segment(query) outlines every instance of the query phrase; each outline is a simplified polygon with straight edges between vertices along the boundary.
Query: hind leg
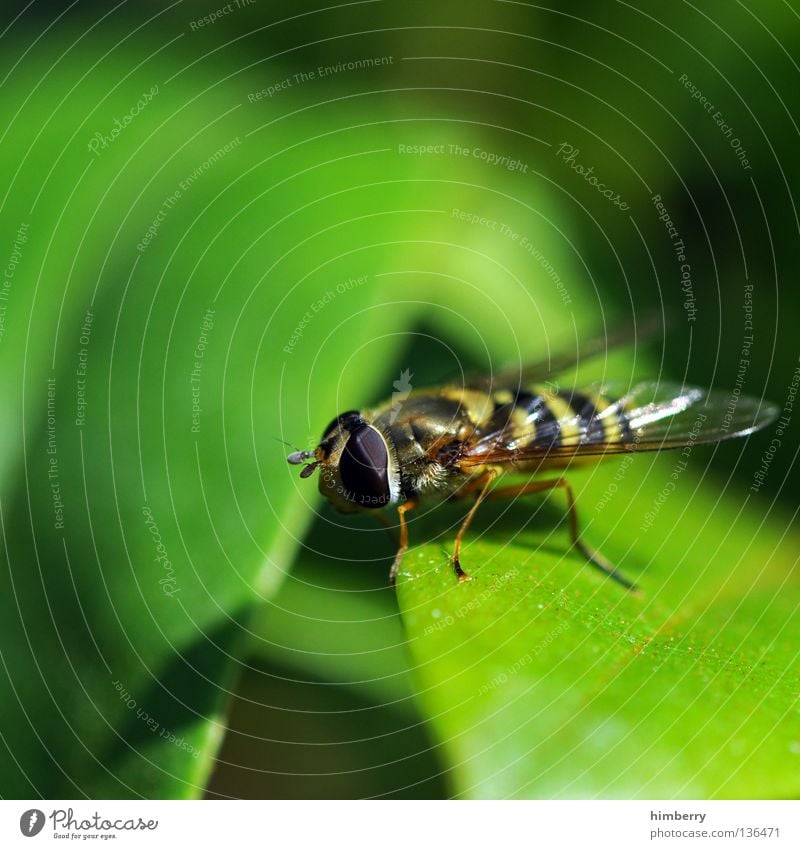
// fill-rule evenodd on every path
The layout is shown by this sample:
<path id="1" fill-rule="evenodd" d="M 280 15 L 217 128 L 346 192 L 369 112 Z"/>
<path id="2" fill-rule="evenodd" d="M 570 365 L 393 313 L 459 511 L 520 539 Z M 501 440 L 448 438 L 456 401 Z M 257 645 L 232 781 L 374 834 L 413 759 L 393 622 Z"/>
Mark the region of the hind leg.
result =
<path id="1" fill-rule="evenodd" d="M 501 498 L 511 498 L 543 492 L 558 488 L 563 489 L 566 495 L 571 540 L 574 547 L 581 552 L 590 564 L 629 590 L 637 591 L 637 587 L 612 564 L 598 552 L 588 546 L 580 539 L 579 524 L 574 494 L 571 486 L 564 478 L 545 481 L 531 481 L 521 484 L 502 487 L 488 493 L 488 498 L 492 499 Z"/>

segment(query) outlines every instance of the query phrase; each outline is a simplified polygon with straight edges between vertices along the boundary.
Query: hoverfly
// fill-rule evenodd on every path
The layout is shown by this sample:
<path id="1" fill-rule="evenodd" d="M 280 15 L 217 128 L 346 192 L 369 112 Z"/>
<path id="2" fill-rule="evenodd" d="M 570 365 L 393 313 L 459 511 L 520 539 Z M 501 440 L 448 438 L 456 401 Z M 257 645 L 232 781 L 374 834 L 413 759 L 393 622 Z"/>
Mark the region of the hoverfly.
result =
<path id="1" fill-rule="evenodd" d="M 287 459 L 290 464 L 304 464 L 302 479 L 320 469 L 319 490 L 338 512 L 348 513 L 396 508 L 401 539 L 388 577 L 393 584 L 409 542 L 405 514 L 423 502 L 448 497 L 474 497 L 455 538 L 451 565 L 460 581 L 469 579 L 460 562 L 461 542 L 481 503 L 487 499 L 517 497 L 558 488 L 565 492 L 571 543 L 592 565 L 630 590 L 636 586 L 581 538 L 573 489 L 563 475 L 543 480 L 531 478 L 541 473 L 626 452 L 655 451 L 712 443 L 753 433 L 777 418 L 777 408 L 756 398 L 657 381 L 618 388 L 606 383 L 562 391 L 548 378 L 575 363 L 564 358 L 454 385 L 411 392 L 401 405 L 390 401 L 371 410 L 342 412 L 324 429 L 320 443 L 313 451 L 294 451 Z M 528 480 L 507 486 L 493 487 L 499 476 L 524 475 Z M 608 348 L 608 340 L 595 340 L 590 356 Z"/>

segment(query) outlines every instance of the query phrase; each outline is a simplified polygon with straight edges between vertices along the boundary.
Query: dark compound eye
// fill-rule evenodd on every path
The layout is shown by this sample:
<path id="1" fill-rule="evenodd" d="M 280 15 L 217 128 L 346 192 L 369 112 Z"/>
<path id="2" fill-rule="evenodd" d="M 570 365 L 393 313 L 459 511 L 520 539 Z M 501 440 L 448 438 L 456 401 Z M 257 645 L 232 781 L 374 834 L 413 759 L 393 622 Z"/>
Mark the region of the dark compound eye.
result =
<path id="1" fill-rule="evenodd" d="M 321 441 L 324 440 L 327 435 L 336 428 L 342 424 L 348 430 L 348 425 L 353 426 L 362 420 L 358 411 L 347 411 L 334 418 L 322 432 Z"/>
<path id="2" fill-rule="evenodd" d="M 340 473 L 345 492 L 345 497 L 365 508 L 379 508 L 384 506 L 390 501 L 389 473 L 388 468 L 389 461 L 387 447 L 381 434 L 371 426 L 363 424 L 352 431 L 340 458 Z"/>

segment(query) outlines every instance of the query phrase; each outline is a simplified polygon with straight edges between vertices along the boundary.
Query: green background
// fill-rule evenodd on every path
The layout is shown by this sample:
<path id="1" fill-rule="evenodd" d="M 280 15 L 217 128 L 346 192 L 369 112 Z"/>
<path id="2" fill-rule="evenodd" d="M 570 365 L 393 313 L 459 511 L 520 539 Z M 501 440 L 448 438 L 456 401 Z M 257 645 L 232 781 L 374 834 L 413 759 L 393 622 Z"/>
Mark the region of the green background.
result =
<path id="1" fill-rule="evenodd" d="M 794 3 L 570 4 L 568 9 L 508 2 L 297 4 L 283 9 L 259 0 L 198 24 L 221 7 L 202 3 L 6 7 L 2 13 L 2 333 L 0 649 L 0 794 L 11 798 L 384 797 L 797 797 L 800 762 L 797 590 L 798 420 L 790 405 L 798 367 L 797 207 L 800 14 Z M 477 518 L 463 555 L 474 581 L 459 586 L 449 573 L 448 554 L 462 508 L 448 506 L 411 522 L 412 546 L 396 593 L 386 586 L 392 541 L 365 516 L 341 520 L 286 463 L 287 445 L 310 447 L 335 413 L 384 400 L 407 368 L 416 387 L 567 351 L 653 315 L 660 321 L 654 339 L 584 364 L 578 379 L 662 379 L 732 389 L 772 400 L 790 416 L 784 428 L 692 453 L 669 498 L 660 498 L 678 458 L 646 455 L 602 464 L 573 475 L 586 537 L 639 582 L 640 598 L 605 582 L 569 550 L 559 496 L 487 507 Z M 658 194 L 680 235 L 691 273 L 691 314 L 673 242 L 653 199 Z M 614 205 L 565 160 L 563 145 L 626 205 Z M 750 489 L 770 451 L 763 485 Z M 721 123 L 746 152 L 746 168 Z M 746 367 L 739 352 L 752 334 Z"/>

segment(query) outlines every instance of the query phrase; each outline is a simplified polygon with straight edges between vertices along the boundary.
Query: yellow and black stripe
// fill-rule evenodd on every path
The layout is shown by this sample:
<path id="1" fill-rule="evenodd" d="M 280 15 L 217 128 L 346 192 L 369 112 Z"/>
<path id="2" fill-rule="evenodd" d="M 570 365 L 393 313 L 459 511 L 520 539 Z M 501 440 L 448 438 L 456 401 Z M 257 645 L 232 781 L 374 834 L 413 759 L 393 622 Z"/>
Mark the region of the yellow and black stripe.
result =
<path id="1" fill-rule="evenodd" d="M 505 431 L 522 445 L 539 445 L 552 448 L 573 444 L 602 444 L 628 441 L 633 438 L 627 418 L 622 408 L 600 415 L 618 402 L 590 391 L 554 391 L 548 386 L 534 385 L 514 392 L 506 389 L 492 393 L 494 409 L 489 419 L 481 429 L 486 433 Z"/>

